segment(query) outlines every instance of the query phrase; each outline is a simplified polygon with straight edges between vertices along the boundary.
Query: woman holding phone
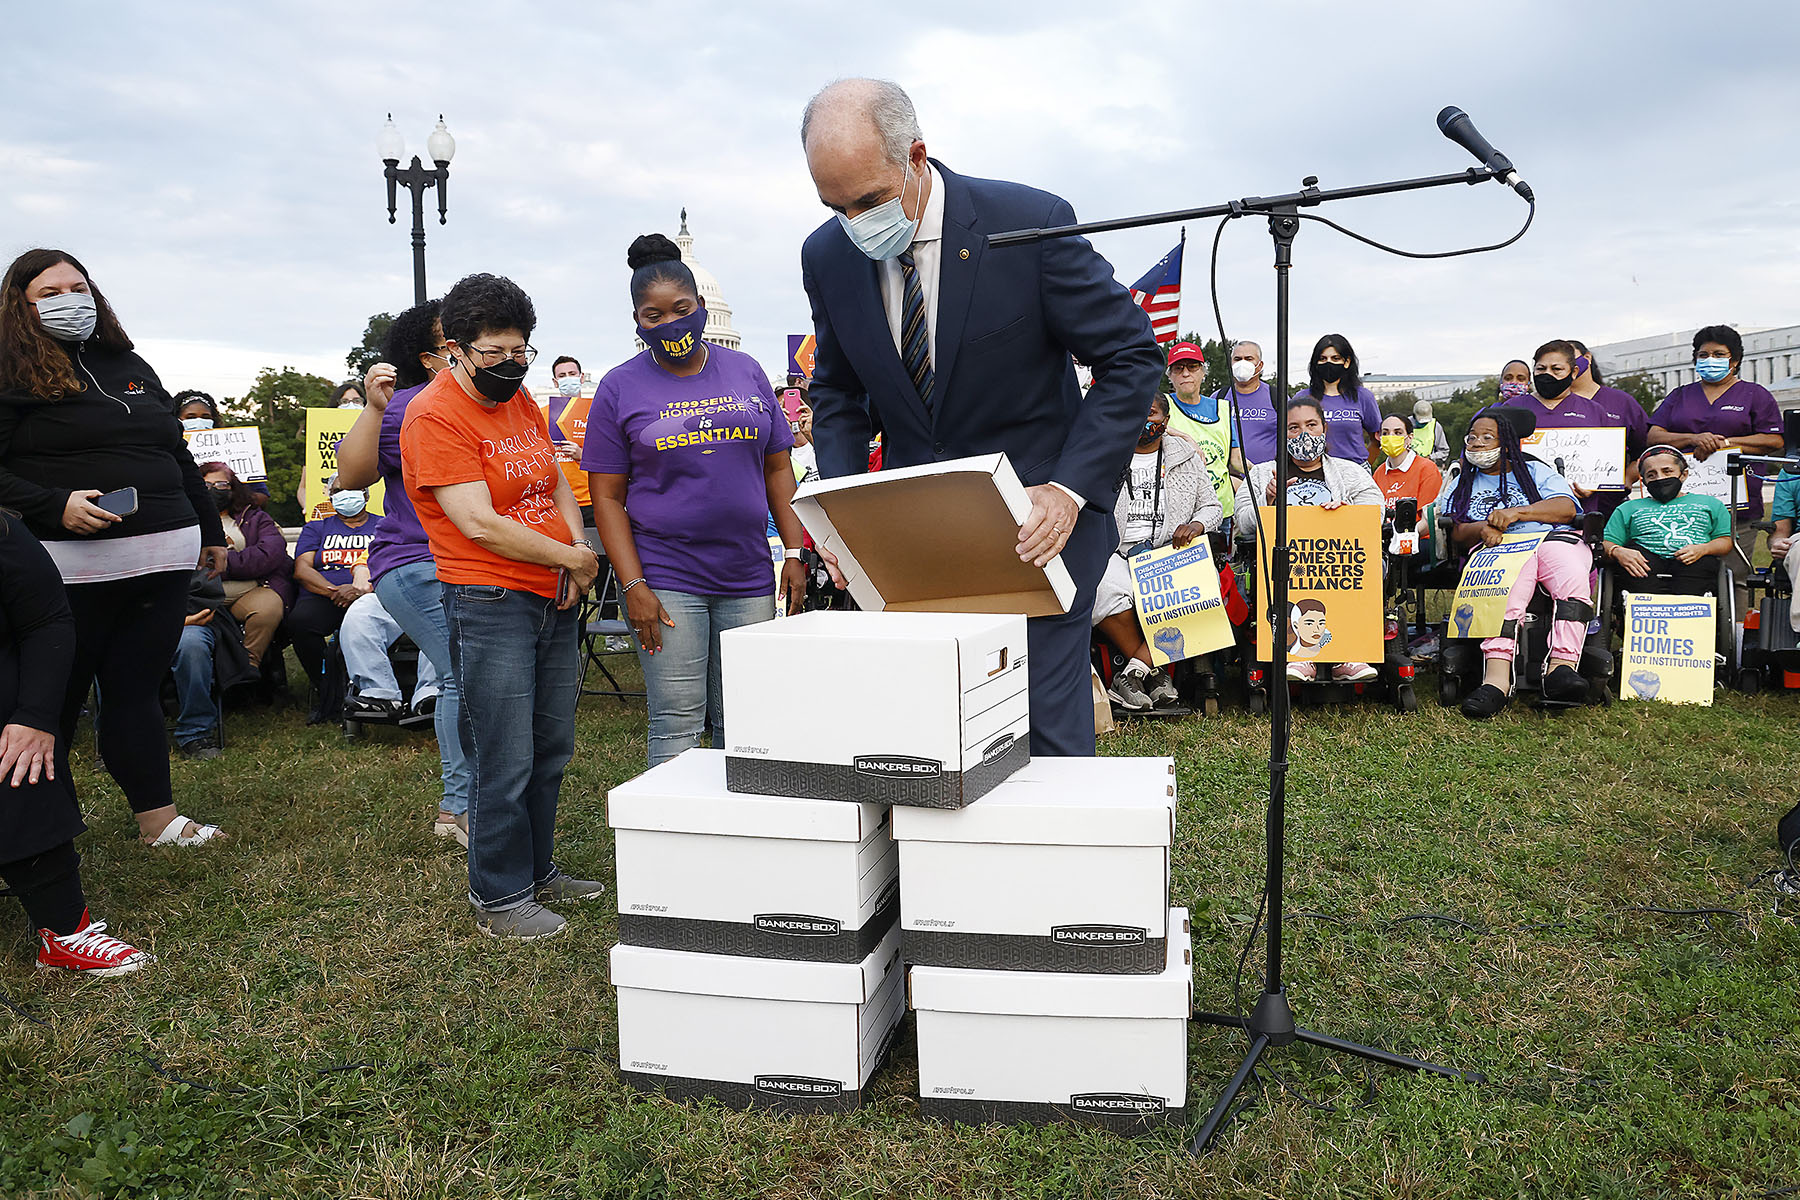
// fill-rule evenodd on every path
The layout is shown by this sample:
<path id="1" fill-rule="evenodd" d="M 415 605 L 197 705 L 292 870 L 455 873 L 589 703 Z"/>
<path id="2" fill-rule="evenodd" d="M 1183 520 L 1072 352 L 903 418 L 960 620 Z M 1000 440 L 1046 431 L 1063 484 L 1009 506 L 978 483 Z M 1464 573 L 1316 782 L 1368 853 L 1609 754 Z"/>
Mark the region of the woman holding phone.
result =
<path id="1" fill-rule="evenodd" d="M 100 756 L 135 812 L 142 840 L 151 845 L 199 845 L 220 831 L 180 815 L 173 802 L 159 689 L 179 642 L 195 563 L 216 574 L 226 566 L 225 541 L 218 512 L 187 447 L 169 395 L 134 346 L 81 262 L 62 250 L 34 249 L 15 259 L 0 282 L 0 505 L 18 512 L 58 567 L 76 625 L 75 655 L 61 712 L 61 743 L 69 745 L 90 685 L 97 683 L 105 716 L 99 723 Z"/>

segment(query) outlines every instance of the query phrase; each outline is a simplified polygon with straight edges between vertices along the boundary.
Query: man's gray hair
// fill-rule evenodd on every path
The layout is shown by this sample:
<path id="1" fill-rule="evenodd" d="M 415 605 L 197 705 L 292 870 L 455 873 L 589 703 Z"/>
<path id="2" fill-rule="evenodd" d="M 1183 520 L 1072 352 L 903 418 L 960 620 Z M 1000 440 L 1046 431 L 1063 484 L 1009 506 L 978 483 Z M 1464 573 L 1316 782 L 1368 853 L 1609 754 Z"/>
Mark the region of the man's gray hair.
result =
<path id="1" fill-rule="evenodd" d="M 864 78 L 839 79 L 825 86 L 809 100 L 804 110 L 800 130 L 803 149 L 806 145 L 814 117 L 821 107 L 835 102 L 854 103 L 873 125 L 880 139 L 885 160 L 897 165 L 907 161 L 913 143 L 923 139 L 915 109 L 907 93 L 898 85 L 890 81 Z"/>
<path id="2" fill-rule="evenodd" d="M 1250 339 L 1240 339 L 1233 342 L 1231 349 L 1234 354 L 1240 348 L 1248 347 L 1255 347 L 1259 359 L 1262 355 L 1262 348 L 1258 342 Z"/>

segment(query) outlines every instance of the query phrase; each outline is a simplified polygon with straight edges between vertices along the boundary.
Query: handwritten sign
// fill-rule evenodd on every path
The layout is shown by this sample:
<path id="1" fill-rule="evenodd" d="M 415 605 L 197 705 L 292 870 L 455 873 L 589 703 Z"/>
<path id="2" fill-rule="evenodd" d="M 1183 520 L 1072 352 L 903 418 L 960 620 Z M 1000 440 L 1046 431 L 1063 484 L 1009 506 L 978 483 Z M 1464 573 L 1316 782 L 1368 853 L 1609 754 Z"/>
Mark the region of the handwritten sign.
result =
<path id="1" fill-rule="evenodd" d="M 1623 489 L 1625 485 L 1625 429 L 1621 427 L 1599 427 L 1595 428 L 1543 428 L 1521 440 L 1521 446 L 1529 453 L 1549 464 L 1571 483 L 1587 489 Z"/>
<path id="2" fill-rule="evenodd" d="M 242 481 L 259 482 L 266 480 L 266 468 L 259 428 L 251 426 L 219 428 L 185 432 L 184 436 L 196 463 L 225 462 Z"/>

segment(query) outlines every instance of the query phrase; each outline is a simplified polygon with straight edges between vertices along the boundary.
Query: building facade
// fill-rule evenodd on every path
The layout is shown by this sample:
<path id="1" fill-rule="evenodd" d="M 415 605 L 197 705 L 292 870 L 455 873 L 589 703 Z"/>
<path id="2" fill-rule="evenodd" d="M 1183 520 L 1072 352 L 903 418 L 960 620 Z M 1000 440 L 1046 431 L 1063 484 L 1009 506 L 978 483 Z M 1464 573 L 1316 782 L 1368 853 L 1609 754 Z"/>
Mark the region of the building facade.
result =
<path id="1" fill-rule="evenodd" d="M 1657 380 L 1664 393 L 1696 379 L 1692 358 L 1692 339 L 1693 329 L 1591 347 L 1606 377 L 1644 373 Z M 1739 376 L 1768 388 L 1786 408 L 1800 405 L 1800 382 L 1795 379 L 1796 370 L 1800 370 L 1800 325 L 1773 327 L 1747 327 L 1731 325 L 1741 335 L 1745 348 Z"/>

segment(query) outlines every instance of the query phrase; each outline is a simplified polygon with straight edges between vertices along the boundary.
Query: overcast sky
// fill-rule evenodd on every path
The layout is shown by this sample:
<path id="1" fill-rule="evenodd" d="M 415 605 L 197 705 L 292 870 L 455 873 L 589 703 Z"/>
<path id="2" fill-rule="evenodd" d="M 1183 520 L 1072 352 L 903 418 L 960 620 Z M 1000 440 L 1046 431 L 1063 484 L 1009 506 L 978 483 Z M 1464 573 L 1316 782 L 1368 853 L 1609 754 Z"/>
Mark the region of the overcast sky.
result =
<path id="1" fill-rule="evenodd" d="M 10 75 L 0 94 L 0 253 L 51 244 L 82 257 L 167 385 L 239 394 L 260 367 L 290 365 L 338 378 L 369 314 L 411 304 L 409 213 L 390 227 L 374 137 L 390 109 L 414 154 L 442 111 L 457 141 L 445 227 L 427 218 L 432 295 L 473 270 L 512 275 L 537 302 L 540 385 L 553 355 L 573 352 L 596 375 L 632 353 L 625 248 L 639 232 L 673 233 L 686 206 L 699 260 L 719 278 L 747 351 L 777 370 L 788 334 L 809 327 L 797 259 L 802 238 L 827 215 L 812 190 L 795 131 L 805 98 L 835 76 L 870 74 L 896 79 L 914 96 L 931 153 L 961 173 L 1019 180 L 1065 195 L 1084 220 L 1160 211 L 1294 189 L 1310 173 L 1328 187 L 1459 170 L 1470 162 L 1432 123 L 1440 106 L 1459 104 L 1536 188 L 1537 225 L 1511 250 L 1433 264 L 1391 258 L 1309 224 L 1296 244 L 1294 342 L 1343 331 L 1372 373 L 1489 372 L 1554 335 L 1600 343 L 1722 321 L 1754 326 L 1800 323 L 1800 75 L 1792 64 L 1800 11 L 1794 3 L 1551 2 L 1417 3 L 972 3 L 530 4 L 290 2 L 14 5 L 6 17 Z M 1331 205 L 1330 217 L 1419 250 L 1498 240 L 1518 227 L 1524 203 L 1490 184 Z M 1272 274 L 1262 225 L 1244 220 L 1226 231 L 1220 282 L 1232 336 L 1272 336 Z M 1106 234 L 1095 241 L 1128 285 L 1177 240 L 1172 228 Z M 1204 271 L 1211 228 L 1190 227 L 1183 328 L 1211 326 Z"/>

